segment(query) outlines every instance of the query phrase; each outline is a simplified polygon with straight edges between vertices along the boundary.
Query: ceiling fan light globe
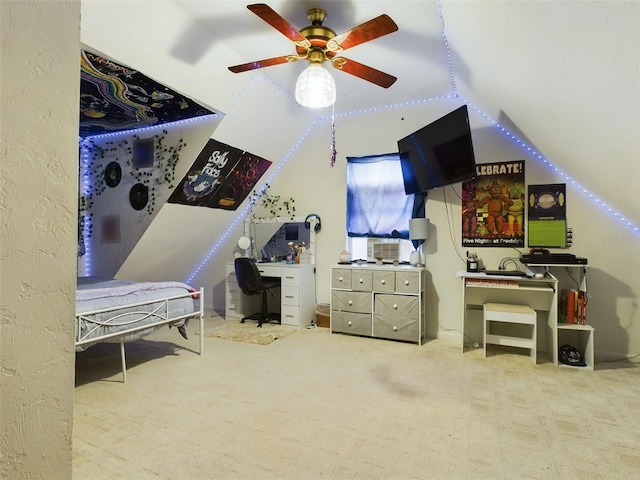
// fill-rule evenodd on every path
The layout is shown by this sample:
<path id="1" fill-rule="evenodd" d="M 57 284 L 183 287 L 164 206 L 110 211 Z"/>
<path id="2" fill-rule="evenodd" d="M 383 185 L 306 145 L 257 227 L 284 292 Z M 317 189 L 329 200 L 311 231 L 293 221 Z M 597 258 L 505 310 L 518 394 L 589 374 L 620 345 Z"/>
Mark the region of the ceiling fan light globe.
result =
<path id="1" fill-rule="evenodd" d="M 334 79 L 328 71 L 319 63 L 311 63 L 299 76 L 296 84 L 295 95 L 296 101 L 302 106 L 309 108 L 322 108 L 330 106 L 334 104 L 336 99 L 336 91 Z"/>

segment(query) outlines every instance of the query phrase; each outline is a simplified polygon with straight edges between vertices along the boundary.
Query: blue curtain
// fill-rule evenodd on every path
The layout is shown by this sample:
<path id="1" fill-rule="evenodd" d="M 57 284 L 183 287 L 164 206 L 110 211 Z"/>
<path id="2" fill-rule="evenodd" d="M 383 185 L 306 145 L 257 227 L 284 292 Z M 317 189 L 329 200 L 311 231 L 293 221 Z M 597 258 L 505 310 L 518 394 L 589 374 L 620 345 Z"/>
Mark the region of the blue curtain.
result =
<path id="1" fill-rule="evenodd" d="M 398 153 L 357 157 L 347 157 L 347 232 L 350 237 L 409 238 L 409 219 L 413 217 L 414 205 L 414 195 L 406 195 L 404 187 L 400 157 Z M 424 197 L 421 205 L 423 205 L 422 215 L 424 218 Z"/>

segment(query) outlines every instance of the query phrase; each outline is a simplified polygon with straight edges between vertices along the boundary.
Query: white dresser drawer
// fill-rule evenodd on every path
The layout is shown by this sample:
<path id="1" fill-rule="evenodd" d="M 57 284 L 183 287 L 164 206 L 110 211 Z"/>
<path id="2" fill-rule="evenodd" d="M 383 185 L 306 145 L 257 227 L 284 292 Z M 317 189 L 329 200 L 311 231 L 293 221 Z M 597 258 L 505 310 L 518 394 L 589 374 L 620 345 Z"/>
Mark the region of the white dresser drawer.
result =
<path id="1" fill-rule="evenodd" d="M 281 288 L 281 301 L 282 305 L 286 305 L 297 306 L 300 304 L 299 291 L 299 287 L 284 286 L 284 284 Z"/>
<path id="2" fill-rule="evenodd" d="M 351 289 L 351 285 L 352 273 L 351 269 L 336 268 L 331 270 L 331 287 L 336 288 Z"/>
<path id="3" fill-rule="evenodd" d="M 283 304 L 281 308 L 281 324 L 283 325 L 300 326 L 300 316 L 299 307 L 296 306 L 286 305 Z"/>
<path id="4" fill-rule="evenodd" d="M 282 267 L 278 265 L 266 263 L 257 263 L 257 267 L 261 275 L 267 277 L 281 277 L 282 273 Z"/>
<path id="5" fill-rule="evenodd" d="M 283 267 L 282 269 L 281 284 L 284 286 L 300 286 L 300 268 L 291 268 Z"/>
<path id="6" fill-rule="evenodd" d="M 366 292 L 358 292 L 337 290 L 333 290 L 331 300 L 331 310 L 340 310 L 344 311 L 366 313 L 370 314 L 372 311 L 372 305 L 371 294 Z"/>
<path id="7" fill-rule="evenodd" d="M 235 298 L 240 298 L 242 294 L 242 291 L 237 283 L 233 281 L 227 281 L 226 286 L 226 294 Z"/>
<path id="8" fill-rule="evenodd" d="M 419 333 L 419 324 L 418 320 L 414 318 L 398 317 L 394 316 L 390 317 L 382 315 L 375 315 L 373 323 L 373 335 L 377 337 L 403 341 L 415 341 Z"/>
<path id="9" fill-rule="evenodd" d="M 235 298 L 227 296 L 226 300 L 225 309 L 225 317 L 242 317 L 242 299 Z"/>
<path id="10" fill-rule="evenodd" d="M 373 273 L 373 279 L 372 288 L 374 292 L 378 292 L 393 293 L 395 288 L 396 272 L 392 270 L 388 271 L 382 270 L 374 270 Z"/>
<path id="11" fill-rule="evenodd" d="M 375 303 L 374 309 L 377 314 L 395 317 L 406 317 L 417 318 L 419 311 L 419 296 L 382 294 L 376 294 L 374 303 Z"/>
<path id="12" fill-rule="evenodd" d="M 396 287 L 395 291 L 399 293 L 414 293 L 416 294 L 420 292 L 420 271 L 402 271 L 396 272 Z"/>
<path id="13" fill-rule="evenodd" d="M 373 280 L 372 271 L 366 271 L 363 269 L 355 269 L 352 273 L 352 278 L 351 287 L 353 290 L 369 292 L 372 290 Z"/>
<path id="14" fill-rule="evenodd" d="M 372 318 L 370 314 L 355 313 L 332 310 L 330 320 L 331 331 L 345 333 L 370 336 L 372 333 Z"/>

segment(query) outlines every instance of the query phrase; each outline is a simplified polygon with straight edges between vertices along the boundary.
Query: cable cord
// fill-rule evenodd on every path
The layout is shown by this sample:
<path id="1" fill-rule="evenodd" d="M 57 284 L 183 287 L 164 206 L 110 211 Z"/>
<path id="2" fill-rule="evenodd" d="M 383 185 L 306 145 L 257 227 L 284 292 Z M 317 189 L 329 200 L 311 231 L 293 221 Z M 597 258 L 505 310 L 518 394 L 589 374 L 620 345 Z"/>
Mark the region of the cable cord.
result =
<path id="1" fill-rule="evenodd" d="M 455 239 L 455 228 L 452 221 L 453 212 L 450 210 L 446 195 L 446 186 L 443 190 L 443 198 L 447 215 L 448 227 L 450 239 L 456 253 L 460 260 L 466 265 L 466 257 L 463 256 Z M 453 186 L 449 186 L 453 191 L 457 194 L 453 188 Z"/>

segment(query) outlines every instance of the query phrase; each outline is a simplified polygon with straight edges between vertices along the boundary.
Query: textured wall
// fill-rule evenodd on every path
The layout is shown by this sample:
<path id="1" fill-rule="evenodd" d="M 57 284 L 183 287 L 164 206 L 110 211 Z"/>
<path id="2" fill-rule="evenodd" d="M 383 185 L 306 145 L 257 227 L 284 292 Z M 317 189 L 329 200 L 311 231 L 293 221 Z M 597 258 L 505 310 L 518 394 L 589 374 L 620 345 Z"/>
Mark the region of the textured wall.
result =
<path id="1" fill-rule="evenodd" d="M 0 336 L 0 479 L 71 479 L 74 370 L 73 321 L 75 310 L 75 294 L 77 198 L 80 2 L 4 1 L 0 5 L 2 74 L 1 78 L 0 217 L 0 292 L 1 317 Z"/>

